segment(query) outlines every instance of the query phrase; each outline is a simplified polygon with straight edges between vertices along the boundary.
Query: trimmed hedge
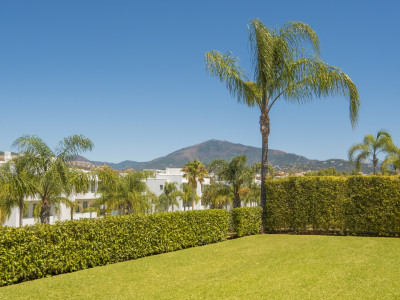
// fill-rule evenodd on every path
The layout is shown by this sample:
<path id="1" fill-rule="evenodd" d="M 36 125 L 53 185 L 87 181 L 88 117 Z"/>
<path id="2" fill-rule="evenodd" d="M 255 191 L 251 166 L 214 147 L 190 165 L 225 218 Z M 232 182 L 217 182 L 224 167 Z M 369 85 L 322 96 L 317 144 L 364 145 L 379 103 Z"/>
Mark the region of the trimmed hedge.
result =
<path id="1" fill-rule="evenodd" d="M 398 236 L 400 232 L 400 178 L 391 176 L 352 176 L 350 177 L 291 177 L 284 179 L 266 181 L 266 202 L 265 231 L 270 232 L 280 232 L 285 231 L 302 233 L 309 232 L 343 234 L 389 236 Z"/>
<path id="2" fill-rule="evenodd" d="M 252 235 L 261 233 L 261 223 L 262 209 L 259 205 L 258 207 L 251 207 L 235 208 L 231 210 L 231 219 L 232 231 L 235 232 L 237 237 L 240 237 L 248 235 Z"/>
<path id="3" fill-rule="evenodd" d="M 229 228 L 229 213 L 225 210 L 205 210 L 203 211 L 195 211 L 149 214 L 137 214 L 126 216 L 117 216 L 100 219 L 88 219 L 60 222 L 53 225 L 44 225 L 40 224 L 18 228 L 0 227 L 0 286 L 31 280 L 51 275 L 60 274 L 161 253 L 218 242 L 226 239 Z"/>

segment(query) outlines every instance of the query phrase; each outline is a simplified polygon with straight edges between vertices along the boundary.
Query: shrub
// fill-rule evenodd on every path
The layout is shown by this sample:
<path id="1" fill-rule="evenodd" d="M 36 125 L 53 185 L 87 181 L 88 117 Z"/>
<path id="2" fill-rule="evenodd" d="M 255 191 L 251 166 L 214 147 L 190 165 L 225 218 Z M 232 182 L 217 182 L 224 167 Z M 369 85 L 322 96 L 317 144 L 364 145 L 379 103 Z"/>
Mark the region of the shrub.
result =
<path id="1" fill-rule="evenodd" d="M 232 231 L 235 232 L 237 237 L 241 237 L 247 235 L 259 234 L 261 231 L 261 225 L 262 208 L 258 206 L 259 207 L 251 207 L 235 208 L 231 210 L 231 219 Z"/>
<path id="2" fill-rule="evenodd" d="M 395 236 L 400 235 L 400 179 L 396 177 L 372 176 L 352 176 L 350 177 L 292 177 L 284 179 L 266 181 L 266 203 L 265 228 L 267 232 L 278 232 L 282 231 L 299 232 L 311 232 L 364 235 Z"/>
<path id="3" fill-rule="evenodd" d="M 205 210 L 201 211 L 175 212 L 171 213 L 159 213 L 150 215 L 140 214 L 108 217 L 101 219 L 88 219 L 60 222 L 53 225 L 44 225 L 40 224 L 18 228 L 12 228 L 4 227 L 0 229 L 0 282 L 1 286 L 57 274 L 70 272 L 165 252 L 217 242 L 225 239 L 229 229 L 229 213 L 224 210 Z"/>

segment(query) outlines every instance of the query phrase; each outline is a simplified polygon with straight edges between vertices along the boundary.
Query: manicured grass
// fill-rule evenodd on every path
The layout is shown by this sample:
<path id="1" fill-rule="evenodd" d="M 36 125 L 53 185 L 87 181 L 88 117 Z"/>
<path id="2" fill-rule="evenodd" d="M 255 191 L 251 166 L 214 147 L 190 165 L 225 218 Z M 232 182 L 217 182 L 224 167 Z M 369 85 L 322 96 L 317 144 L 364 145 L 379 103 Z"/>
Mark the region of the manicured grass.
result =
<path id="1" fill-rule="evenodd" d="M 0 299 L 164 299 L 265 299 L 269 298 L 326 299 L 344 298 L 349 299 L 392 299 L 400 297 L 400 239 L 386 238 L 315 236 L 277 235 L 257 235 L 204 246 L 76 272 L 0 288 Z"/>

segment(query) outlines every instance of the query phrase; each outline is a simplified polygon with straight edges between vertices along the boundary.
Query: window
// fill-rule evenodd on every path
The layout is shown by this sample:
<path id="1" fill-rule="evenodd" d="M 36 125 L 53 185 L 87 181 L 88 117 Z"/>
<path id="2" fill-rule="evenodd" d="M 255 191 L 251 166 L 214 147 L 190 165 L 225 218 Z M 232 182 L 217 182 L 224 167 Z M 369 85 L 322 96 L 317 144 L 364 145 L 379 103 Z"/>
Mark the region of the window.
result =
<path id="1" fill-rule="evenodd" d="M 83 209 L 87 209 L 88 207 L 88 203 L 89 202 L 85 201 L 83 203 Z"/>
<path id="2" fill-rule="evenodd" d="M 160 190 L 163 191 L 163 185 L 160 185 Z"/>
<path id="3" fill-rule="evenodd" d="M 76 213 L 80 213 L 81 211 L 80 207 L 80 203 L 78 200 L 76 207 Z"/>

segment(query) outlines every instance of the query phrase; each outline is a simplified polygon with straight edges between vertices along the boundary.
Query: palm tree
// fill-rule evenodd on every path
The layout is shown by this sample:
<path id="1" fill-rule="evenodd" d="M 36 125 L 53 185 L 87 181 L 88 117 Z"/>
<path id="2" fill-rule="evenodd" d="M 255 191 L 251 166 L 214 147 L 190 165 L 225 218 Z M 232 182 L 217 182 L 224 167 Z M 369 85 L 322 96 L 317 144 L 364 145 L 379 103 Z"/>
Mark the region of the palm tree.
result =
<path id="1" fill-rule="evenodd" d="M 371 134 L 365 135 L 363 142 L 354 145 L 350 148 L 348 153 L 350 162 L 352 165 L 355 161 L 355 166 L 358 171 L 361 170 L 362 162 L 367 159 L 371 157 L 374 169 L 374 175 L 377 175 L 378 154 L 382 152 L 390 152 L 394 147 L 390 134 L 386 130 L 381 130 L 377 133 L 376 137 Z M 356 152 L 358 154 L 355 156 Z"/>
<path id="2" fill-rule="evenodd" d="M 201 183 L 200 184 L 204 182 L 204 178 L 208 176 L 208 173 L 203 163 L 202 162 L 195 159 L 194 161 L 190 161 L 184 165 L 184 167 L 182 170 L 184 173 L 183 177 L 188 179 L 188 182 L 191 186 L 193 190 L 192 191 L 192 210 L 194 210 L 195 198 L 196 191 L 197 187 L 197 182 Z"/>
<path id="3" fill-rule="evenodd" d="M 169 208 L 169 206 L 172 206 L 172 213 L 174 210 L 174 205 L 177 205 L 179 209 L 179 203 L 177 199 L 181 194 L 177 187 L 177 183 L 175 182 L 166 182 L 164 186 L 164 191 L 159 197 L 159 201 L 162 208 L 168 212 Z"/>
<path id="4" fill-rule="evenodd" d="M 7 216 L 9 216 L 13 207 L 17 206 L 19 211 L 19 227 L 22 227 L 23 223 L 23 218 L 25 198 L 30 195 L 33 195 L 33 189 L 28 180 L 26 174 L 16 159 L 15 158 L 0 167 L 0 205 L 3 209 Z"/>
<path id="5" fill-rule="evenodd" d="M 108 167 L 102 167 L 95 171 L 99 178 L 102 195 L 97 201 L 97 206 L 103 205 L 107 207 L 108 210 L 113 209 L 118 209 L 121 215 L 143 212 L 143 213 L 151 209 L 151 201 L 154 198 L 154 194 L 150 192 L 146 184 L 146 180 L 150 175 L 149 171 L 135 172 L 128 172 L 120 176 L 115 171 Z"/>
<path id="6" fill-rule="evenodd" d="M 50 220 L 50 209 L 52 205 L 56 211 L 60 203 L 66 203 L 68 195 L 72 192 L 82 192 L 87 191 L 90 180 L 88 174 L 75 168 L 71 168 L 68 164 L 75 156 L 93 148 L 93 144 L 91 140 L 81 135 L 73 135 L 65 138 L 59 143 L 54 151 L 49 148 L 43 140 L 36 136 L 24 135 L 14 142 L 13 146 L 17 148 L 20 154 L 14 161 L 15 165 L 23 170 L 27 181 L 32 188 L 34 194 L 38 196 L 40 200 L 40 219 L 41 223 L 48 224 Z"/>
<path id="7" fill-rule="evenodd" d="M 388 168 L 388 166 L 392 166 L 395 175 L 399 174 L 398 173 L 398 170 L 400 170 L 400 148 L 395 146 L 394 145 L 385 159 L 382 163 L 381 168 L 383 173 L 387 172 Z"/>
<path id="8" fill-rule="evenodd" d="M 193 199 L 192 200 L 193 194 L 193 189 L 191 185 L 185 182 L 180 185 L 181 193 L 181 195 L 180 195 L 184 209 L 185 212 L 186 210 L 186 208 Z M 199 198 L 196 193 L 194 193 L 195 197 L 195 201 L 197 202 Z"/>
<path id="9" fill-rule="evenodd" d="M 270 132 L 270 110 L 277 101 L 281 99 L 296 103 L 304 103 L 316 98 L 338 95 L 348 96 L 350 105 L 350 118 L 354 128 L 356 124 L 360 102 L 357 88 L 350 78 L 338 68 L 326 64 L 319 58 L 319 40 L 315 32 L 308 25 L 301 22 L 289 22 L 279 29 L 267 27 L 258 19 L 252 19 L 249 25 L 250 35 L 250 45 L 252 49 L 254 81 L 249 82 L 244 71 L 239 65 L 239 59 L 229 53 L 223 54 L 217 51 L 207 52 L 205 56 L 207 68 L 212 76 L 216 76 L 225 83 L 232 96 L 251 107 L 258 107 L 260 111 L 260 129 L 262 137 L 261 199 L 260 204 L 265 211 L 266 196 L 265 191 L 265 183 L 268 173 L 268 139 Z M 303 43 L 308 43 L 307 51 L 302 47 Z"/>
<path id="10" fill-rule="evenodd" d="M 223 209 L 224 205 L 226 210 L 227 208 L 228 203 L 232 202 L 234 196 L 231 188 L 228 186 L 219 182 L 212 181 L 211 184 L 206 186 L 203 193 L 202 197 L 202 201 L 208 205 L 212 205 L 214 207 Z"/>
<path id="11" fill-rule="evenodd" d="M 243 185 L 244 184 L 250 185 L 252 181 L 254 181 L 255 176 L 259 167 L 257 163 L 252 166 L 247 166 L 247 159 L 246 155 L 240 155 L 235 157 L 229 162 L 221 159 L 217 159 L 213 160 L 210 164 L 210 172 L 214 172 L 217 176 L 217 180 L 225 181 L 229 183 L 232 189 L 234 196 L 233 204 L 233 208 L 237 208 L 241 206 L 240 192 Z"/>

